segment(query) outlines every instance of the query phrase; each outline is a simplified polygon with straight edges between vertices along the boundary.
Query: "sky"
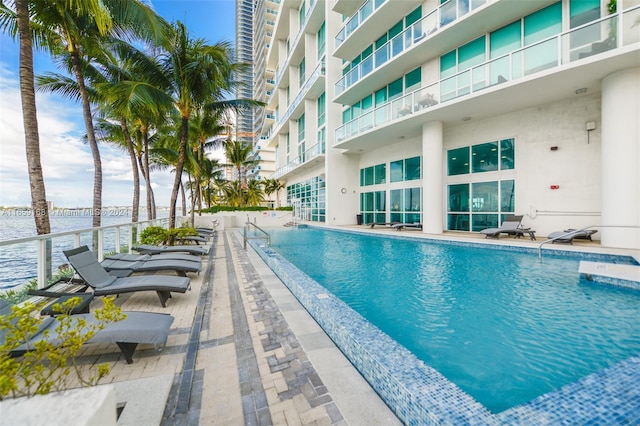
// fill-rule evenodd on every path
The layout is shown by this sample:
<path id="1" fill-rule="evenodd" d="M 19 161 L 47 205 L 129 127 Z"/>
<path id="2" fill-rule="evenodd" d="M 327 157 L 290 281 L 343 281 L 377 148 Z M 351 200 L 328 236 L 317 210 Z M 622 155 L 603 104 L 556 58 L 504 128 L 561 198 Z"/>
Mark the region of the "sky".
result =
<path id="1" fill-rule="evenodd" d="M 36 98 L 41 156 L 47 199 L 53 201 L 56 207 L 90 207 L 93 203 L 93 161 L 89 145 L 83 142 L 83 136 L 86 132 L 79 103 L 63 99 L 60 95 L 36 92 Z M 18 74 L 18 43 L 5 34 L 0 34 L 0 207 L 31 206 L 31 198 L 28 178 Z M 235 45 L 235 0 L 148 0 L 160 15 L 171 22 L 179 20 L 185 24 L 192 37 L 205 39 L 209 42 L 228 41 Z M 114 206 L 130 206 L 132 201 L 132 175 L 129 157 L 125 152 L 100 143 L 103 178 L 103 207 Z M 157 206 L 169 206 L 174 175 L 168 172 L 152 172 L 152 181 Z M 58 72 L 48 54 L 35 52 L 34 65 L 35 73 Z M 145 194 L 144 181 L 141 176 L 141 199 L 144 206 Z"/>

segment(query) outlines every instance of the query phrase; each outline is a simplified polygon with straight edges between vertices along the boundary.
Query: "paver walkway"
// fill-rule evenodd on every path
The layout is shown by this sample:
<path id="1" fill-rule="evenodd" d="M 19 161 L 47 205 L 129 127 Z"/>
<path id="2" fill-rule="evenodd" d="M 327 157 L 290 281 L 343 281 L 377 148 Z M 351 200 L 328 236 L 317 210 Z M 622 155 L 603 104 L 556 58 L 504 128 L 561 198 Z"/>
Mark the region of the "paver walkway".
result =
<path id="1" fill-rule="evenodd" d="M 149 413 L 150 424 L 175 425 L 308 425 L 374 424 L 377 418 L 383 424 L 394 424 L 397 420 L 326 336 L 298 304 L 274 275 L 265 279 L 266 266 L 255 266 L 260 261 L 252 250 L 243 250 L 241 238 L 235 229 L 216 233 L 209 254 L 203 261 L 203 272 L 198 276 L 191 274 L 193 289 L 185 294 L 175 294 L 163 309 L 154 292 L 142 292 L 120 297 L 117 301 L 123 309 L 171 313 L 175 318 L 167 345 L 160 353 L 151 347 L 141 346 L 134 355 L 134 363 L 129 365 L 120 356 L 115 345 L 86 346 L 81 363 L 111 362 L 111 373 L 100 383 L 113 383 L 125 388 L 133 380 L 163 377 L 171 382 L 164 394 L 151 388 L 140 400 L 159 400 L 164 413 Z M 293 319 L 319 364 L 330 363 L 337 372 L 327 369 L 333 388 L 327 386 L 284 315 Z M 125 410 L 136 410 L 135 403 L 129 400 L 121 419 L 126 419 Z M 333 399 L 333 391 L 340 396 L 342 404 Z M 280 299 L 279 304 L 272 295 Z"/>

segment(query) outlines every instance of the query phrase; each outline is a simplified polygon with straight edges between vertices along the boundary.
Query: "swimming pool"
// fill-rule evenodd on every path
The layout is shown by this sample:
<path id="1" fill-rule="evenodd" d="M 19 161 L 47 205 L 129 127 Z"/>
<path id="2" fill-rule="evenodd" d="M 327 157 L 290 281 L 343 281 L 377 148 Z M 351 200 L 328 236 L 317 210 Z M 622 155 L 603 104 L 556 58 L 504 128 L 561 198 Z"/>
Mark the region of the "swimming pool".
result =
<path id="1" fill-rule="evenodd" d="M 581 280 L 578 273 L 578 258 L 545 258 L 541 264 L 535 254 L 411 240 L 400 238 L 387 238 L 308 228 L 302 229 L 272 230 L 272 247 L 313 279 L 326 287 L 328 300 L 335 295 L 393 339 L 407 349 L 423 363 L 434 368 L 494 413 L 502 412 L 639 354 L 640 336 L 633 320 L 640 312 L 640 297 L 637 292 L 606 287 Z M 308 302 L 318 305 L 318 294 Z"/>

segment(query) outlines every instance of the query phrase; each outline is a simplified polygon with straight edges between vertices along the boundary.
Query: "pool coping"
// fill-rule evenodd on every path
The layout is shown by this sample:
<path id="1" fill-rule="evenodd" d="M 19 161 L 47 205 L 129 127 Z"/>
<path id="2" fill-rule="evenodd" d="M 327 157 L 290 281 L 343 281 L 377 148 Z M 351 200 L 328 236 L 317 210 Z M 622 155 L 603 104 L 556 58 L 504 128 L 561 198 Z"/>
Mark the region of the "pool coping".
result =
<path id="1" fill-rule="evenodd" d="M 249 240 L 250 245 L 281 280 L 400 419 L 407 424 L 488 424 L 492 425 L 515 424 L 544 424 L 601 422 L 609 424 L 638 422 L 640 416 L 640 356 L 635 356 L 562 387 L 556 391 L 544 394 L 526 403 L 496 414 L 492 413 L 469 395 L 366 320 L 359 314 L 276 252 L 255 240 Z M 457 245 L 487 247 L 481 243 L 433 239 L 434 242 Z M 588 253 L 586 257 L 591 260 L 616 259 L 615 255 Z M 533 248 L 491 245 L 492 248 L 538 252 Z M 579 251 L 552 250 L 558 255 L 583 257 Z M 410 239 L 410 236 L 375 234 L 380 237 Z M 330 228 L 338 232 L 363 233 L 358 231 Z M 633 257 L 622 255 L 625 260 Z"/>

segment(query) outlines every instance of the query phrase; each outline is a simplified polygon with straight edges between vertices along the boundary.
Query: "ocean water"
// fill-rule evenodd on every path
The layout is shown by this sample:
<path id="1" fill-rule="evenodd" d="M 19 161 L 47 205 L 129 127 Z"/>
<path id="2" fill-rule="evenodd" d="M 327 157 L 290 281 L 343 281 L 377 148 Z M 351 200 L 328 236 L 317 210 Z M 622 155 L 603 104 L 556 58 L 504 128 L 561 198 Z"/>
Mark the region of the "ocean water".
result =
<path id="1" fill-rule="evenodd" d="M 22 285 L 37 277 L 37 246 L 36 241 L 0 246 L 0 291 L 17 288 Z M 10 209 L 0 210 L 0 241 L 7 241 L 15 239 L 26 238 L 37 235 L 34 219 L 31 210 Z M 51 234 L 62 232 L 85 229 L 90 229 L 92 225 L 91 209 L 59 209 L 50 214 Z M 73 235 L 62 237 L 52 239 L 52 269 L 54 274 L 58 267 L 67 263 L 62 251 L 75 247 Z M 105 209 L 102 213 L 101 226 L 127 224 L 131 222 L 131 209 Z M 115 250 L 116 244 L 115 230 L 107 230 L 104 235 L 105 247 L 108 251 Z M 92 241 L 92 232 L 81 233 L 81 244 L 91 247 Z M 121 227 L 120 236 L 120 244 L 125 244 L 129 237 L 129 230 Z M 158 210 L 158 217 L 168 217 L 168 211 Z M 146 220 L 146 212 L 139 214 L 142 220 Z"/>
<path id="2" fill-rule="evenodd" d="M 640 353 L 640 335 L 637 320 L 640 316 L 640 292 L 589 282 L 581 278 L 578 272 L 579 258 L 545 258 L 540 262 L 536 254 L 379 237 L 316 229 L 271 229 L 271 247 L 428 365 L 433 367 L 495 413 L 520 404 Z"/>

